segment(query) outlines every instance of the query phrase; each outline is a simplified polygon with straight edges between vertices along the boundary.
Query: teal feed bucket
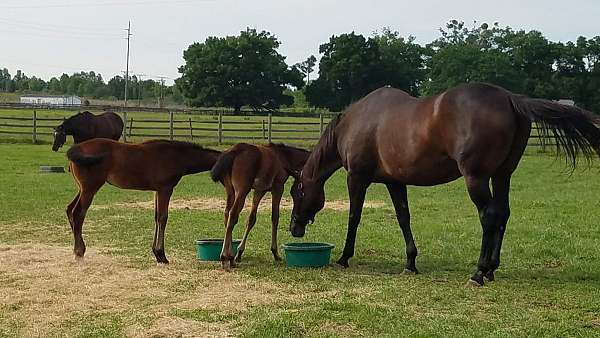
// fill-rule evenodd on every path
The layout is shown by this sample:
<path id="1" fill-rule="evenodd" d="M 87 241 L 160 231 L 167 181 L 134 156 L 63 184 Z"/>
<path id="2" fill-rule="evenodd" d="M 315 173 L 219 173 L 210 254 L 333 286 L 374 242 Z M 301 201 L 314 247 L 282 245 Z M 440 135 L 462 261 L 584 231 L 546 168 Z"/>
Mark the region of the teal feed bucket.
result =
<path id="1" fill-rule="evenodd" d="M 205 261 L 219 261 L 223 245 L 223 239 L 201 239 L 196 241 L 196 253 L 197 259 Z M 238 245 L 242 242 L 239 240 L 232 240 L 232 256 L 237 254 Z"/>
<path id="2" fill-rule="evenodd" d="M 285 253 L 287 266 L 292 267 L 321 267 L 329 264 L 331 255 L 331 251 L 334 247 L 334 244 L 324 243 L 290 243 L 282 245 Z"/>

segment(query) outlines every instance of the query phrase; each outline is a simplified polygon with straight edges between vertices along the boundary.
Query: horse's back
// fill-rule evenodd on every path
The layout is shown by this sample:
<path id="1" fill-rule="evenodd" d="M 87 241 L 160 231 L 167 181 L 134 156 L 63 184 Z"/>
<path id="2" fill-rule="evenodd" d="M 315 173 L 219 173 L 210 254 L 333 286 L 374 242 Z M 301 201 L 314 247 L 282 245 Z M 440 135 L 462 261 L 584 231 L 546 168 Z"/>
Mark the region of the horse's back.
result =
<path id="1" fill-rule="evenodd" d="M 349 107 L 340 123 L 339 134 L 341 142 L 338 147 L 344 166 L 350 171 L 373 172 L 383 180 L 398 178 L 408 184 L 429 185 L 444 183 L 460 177 L 463 162 L 480 171 L 491 172 L 499 165 L 498 159 L 508 156 L 518 121 L 509 100 L 510 92 L 492 85 L 476 83 L 459 86 L 435 96 L 416 98 L 394 88 L 381 88 Z"/>

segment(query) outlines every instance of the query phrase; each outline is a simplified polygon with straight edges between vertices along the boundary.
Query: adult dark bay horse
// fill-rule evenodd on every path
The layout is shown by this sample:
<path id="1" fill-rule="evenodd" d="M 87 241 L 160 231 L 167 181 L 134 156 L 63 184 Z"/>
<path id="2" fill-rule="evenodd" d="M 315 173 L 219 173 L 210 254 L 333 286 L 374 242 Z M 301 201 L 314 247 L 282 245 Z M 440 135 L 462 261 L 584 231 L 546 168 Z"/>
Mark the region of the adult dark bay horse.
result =
<path id="1" fill-rule="evenodd" d="M 550 101 L 519 96 L 499 87 L 487 84 L 473 83 L 452 88 L 439 95 L 422 98 L 415 98 L 400 90 L 389 88 L 378 89 L 352 105 L 341 115 L 330 123 L 296 180 L 291 191 L 294 202 L 290 227 L 293 236 L 303 237 L 306 225 L 324 206 L 324 182 L 342 165 L 347 171 L 347 182 L 350 200 L 348 230 L 343 254 L 337 263 L 347 268 L 354 251 L 356 234 L 361 215 L 366 190 L 372 182 L 384 183 L 389 191 L 406 244 L 406 271 L 417 272 L 415 264 L 417 252 L 410 226 L 406 185 L 431 186 L 446 183 L 464 176 L 469 195 L 478 210 L 483 231 L 481 249 L 477 270 L 469 281 L 482 286 L 485 278 L 494 280 L 494 271 L 499 267 L 501 246 L 509 214 L 509 191 L 511 175 L 515 171 L 527 144 L 533 120 L 541 126 L 543 135 L 554 135 L 559 149 L 575 164 L 577 156 L 581 153 L 588 159 L 600 152 L 600 131 L 595 124 L 600 121 L 590 113 L 577 108 L 558 104 Z"/>
<path id="2" fill-rule="evenodd" d="M 122 134 L 124 125 L 120 116 L 113 112 L 105 112 L 99 115 L 95 115 L 87 111 L 85 111 L 74 115 L 65 120 L 62 124 L 55 128 L 54 135 L 54 140 L 52 150 L 56 151 L 65 144 L 67 135 L 72 135 L 75 144 L 80 143 L 95 138 L 106 138 L 115 140 L 119 140 Z"/>
<path id="3" fill-rule="evenodd" d="M 86 248 L 82 236 L 82 227 L 86 213 L 96 193 L 106 182 L 118 188 L 155 191 L 155 234 L 152 249 L 158 263 L 168 263 L 164 248 L 164 237 L 168 214 L 169 201 L 174 188 L 183 176 L 210 170 L 220 155 L 219 151 L 203 148 L 193 143 L 173 141 L 155 140 L 137 144 L 127 144 L 107 139 L 92 139 L 71 147 L 67 153 L 71 173 L 79 187 L 79 191 L 73 200 L 67 207 L 66 211 L 74 236 L 74 253 L 77 258 L 83 258 Z"/>
<path id="4" fill-rule="evenodd" d="M 271 251 L 276 261 L 281 260 L 277 251 L 277 231 L 279 220 L 279 206 L 283 193 L 285 183 L 289 176 L 288 172 L 300 170 L 307 160 L 310 153 L 306 150 L 288 146 L 282 144 L 254 145 L 239 143 L 221 155 L 211 171 L 211 177 L 215 182 L 220 181 L 225 187 L 227 195 L 227 201 L 224 216 L 226 231 L 221 257 L 223 268 L 228 269 L 235 265 L 231 250 L 232 232 L 235 225 L 244 206 L 246 197 L 251 189 L 255 189 L 251 211 L 247 221 L 245 233 L 236 253 L 235 261 L 240 262 L 250 232 L 255 224 L 257 211 L 260 202 L 266 193 L 271 190 L 272 200 L 272 224 Z"/>

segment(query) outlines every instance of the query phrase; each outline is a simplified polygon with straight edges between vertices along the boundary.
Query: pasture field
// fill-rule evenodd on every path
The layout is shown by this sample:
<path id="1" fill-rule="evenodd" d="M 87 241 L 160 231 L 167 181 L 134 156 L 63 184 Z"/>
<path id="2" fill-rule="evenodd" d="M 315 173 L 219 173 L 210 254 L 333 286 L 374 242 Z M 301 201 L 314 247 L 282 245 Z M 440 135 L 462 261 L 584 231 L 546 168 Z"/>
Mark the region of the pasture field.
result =
<path id="1" fill-rule="evenodd" d="M 69 174 L 39 174 L 39 164 L 65 165 L 66 147 L 56 154 L 47 146 L 4 142 L 0 145 L 0 337 L 161 337 L 230 336 L 253 337 L 408 337 L 506 337 L 510 336 L 593 337 L 600 336 L 600 174 L 599 169 L 577 170 L 571 176 L 562 161 L 530 149 L 513 177 L 511 198 L 512 212 L 505 238 L 501 264 L 496 281 L 479 288 L 464 286 L 477 261 L 482 232 L 475 209 L 469 199 L 462 179 L 446 185 L 429 188 L 413 187 L 409 189 L 413 231 L 419 252 L 417 263 L 420 275 L 404 275 L 404 242 L 385 188 L 374 184 L 369 190 L 357 241 L 356 252 L 350 268 L 294 269 L 273 261 L 270 251 L 270 211 L 261 210 L 247 246 L 243 262 L 232 273 L 221 271 L 218 263 L 199 262 L 195 258 L 194 239 L 223 236 L 222 211 L 223 188 L 211 181 L 206 173 L 185 177 L 175 190 L 166 235 L 166 252 L 172 264 L 157 267 L 150 248 L 153 236 L 152 193 L 120 190 L 106 184 L 97 195 L 82 230 L 88 249 L 83 263 L 76 263 L 71 255 L 72 237 L 64 210 L 77 190 Z M 345 174 L 342 169 L 326 184 L 327 206 L 307 229 L 306 241 L 326 241 L 336 245 L 332 259 L 338 259 L 344 244 L 347 216 Z M 279 244 L 295 241 L 287 229 L 290 214 L 288 181 L 279 232 Z M 235 229 L 234 238 L 242 237 L 246 212 Z"/>

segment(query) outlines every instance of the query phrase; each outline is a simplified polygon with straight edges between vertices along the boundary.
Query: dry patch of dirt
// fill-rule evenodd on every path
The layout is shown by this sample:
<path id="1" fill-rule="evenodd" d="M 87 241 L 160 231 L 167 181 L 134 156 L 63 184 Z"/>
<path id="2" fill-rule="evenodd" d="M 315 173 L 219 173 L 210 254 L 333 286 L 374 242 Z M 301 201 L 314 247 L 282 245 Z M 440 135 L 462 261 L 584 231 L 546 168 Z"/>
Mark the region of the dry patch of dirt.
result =
<path id="1" fill-rule="evenodd" d="M 185 270 L 180 266 L 155 266 L 144 269 L 137 268 L 125 258 L 111 255 L 92 249 L 87 252 L 83 262 L 75 262 L 70 248 L 32 244 L 22 245 L 0 245 L 0 298 L 1 310 L 5 318 L 20 325 L 20 335 L 41 337 L 50 335 L 54 331 L 68 329 L 68 321 L 81 316 L 100 314 L 118 314 L 139 313 L 149 317 L 152 323 L 148 328 L 134 323 L 124 331 L 125 335 L 137 337 L 154 337 L 231 336 L 234 329 L 227 323 L 207 323 L 173 317 L 173 310 L 200 308 L 229 313 L 242 313 L 250 305 L 269 304 L 285 298 L 286 292 L 276 285 L 256 281 L 234 273 L 227 273 L 220 270 Z M 182 292 L 181 284 L 186 286 Z"/>
<path id="2" fill-rule="evenodd" d="M 176 199 L 171 201 L 169 206 L 171 210 L 183 209 L 192 210 L 224 210 L 226 201 L 221 198 L 204 198 L 200 199 Z M 112 207 L 154 209 L 154 200 L 149 201 L 134 202 L 122 203 L 116 203 L 112 205 L 92 205 L 90 209 L 103 210 Z M 334 201 L 326 201 L 324 208 L 337 211 L 345 211 L 349 209 L 349 201 L 336 200 Z M 384 201 L 365 201 L 364 208 L 382 208 L 388 206 Z M 280 209 L 292 210 L 293 206 L 293 200 L 286 198 L 282 198 L 280 205 Z M 270 197 L 264 197 L 259 206 L 259 210 L 270 210 L 272 203 Z M 246 199 L 245 209 L 251 208 L 251 197 Z"/>

